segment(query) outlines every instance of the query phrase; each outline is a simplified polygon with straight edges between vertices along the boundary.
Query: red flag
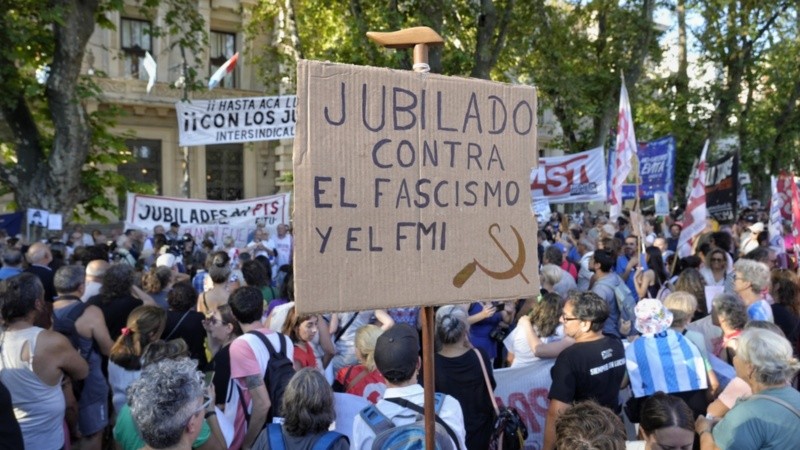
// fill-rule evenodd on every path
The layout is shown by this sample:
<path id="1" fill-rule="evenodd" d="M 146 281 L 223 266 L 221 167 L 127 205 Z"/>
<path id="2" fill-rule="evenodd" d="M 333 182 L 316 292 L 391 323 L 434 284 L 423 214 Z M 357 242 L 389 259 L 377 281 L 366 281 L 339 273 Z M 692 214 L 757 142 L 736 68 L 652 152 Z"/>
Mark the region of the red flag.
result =
<path id="1" fill-rule="evenodd" d="M 800 234 L 800 191 L 794 178 L 794 174 L 793 173 L 791 178 L 792 206 L 792 213 L 793 235 L 795 238 L 796 243 Z"/>
<path id="2" fill-rule="evenodd" d="M 706 198 L 705 193 L 706 165 L 706 158 L 709 142 L 707 140 L 702 151 L 692 182 L 692 187 L 684 214 L 683 227 L 679 239 L 677 250 L 678 256 L 682 258 L 692 254 L 693 242 L 694 238 L 702 233 L 706 226 L 707 218 Z"/>

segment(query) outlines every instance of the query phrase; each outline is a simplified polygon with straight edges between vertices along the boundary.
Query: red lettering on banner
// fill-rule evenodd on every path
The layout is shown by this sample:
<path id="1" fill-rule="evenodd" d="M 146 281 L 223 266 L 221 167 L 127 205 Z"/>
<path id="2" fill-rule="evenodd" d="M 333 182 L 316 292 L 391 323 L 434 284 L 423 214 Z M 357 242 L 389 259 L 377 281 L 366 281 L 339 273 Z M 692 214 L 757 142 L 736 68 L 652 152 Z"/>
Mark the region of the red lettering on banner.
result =
<path id="1" fill-rule="evenodd" d="M 586 168 L 586 163 L 590 156 L 585 154 L 557 163 L 551 163 L 543 166 L 543 170 L 536 171 L 536 177 L 531 184 L 531 190 L 541 190 L 544 195 L 562 195 L 569 194 L 571 185 L 588 183 L 589 179 Z"/>

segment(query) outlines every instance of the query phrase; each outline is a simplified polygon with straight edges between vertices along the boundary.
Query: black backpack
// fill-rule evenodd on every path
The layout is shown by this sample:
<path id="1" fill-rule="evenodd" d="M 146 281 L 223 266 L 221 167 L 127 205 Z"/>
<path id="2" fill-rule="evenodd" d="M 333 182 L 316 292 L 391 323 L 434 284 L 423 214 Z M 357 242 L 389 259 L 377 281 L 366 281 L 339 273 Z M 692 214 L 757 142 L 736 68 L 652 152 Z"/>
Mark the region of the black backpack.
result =
<path id="1" fill-rule="evenodd" d="M 295 373 L 293 362 L 287 356 L 285 345 L 285 339 L 283 335 L 279 335 L 280 347 L 279 351 L 276 350 L 264 334 L 256 331 L 251 331 L 248 333 L 258 336 L 267 348 L 270 356 L 264 378 L 265 386 L 269 395 L 271 405 L 267 415 L 267 419 L 265 425 L 271 423 L 274 417 L 283 417 L 281 409 L 282 401 L 286 387 Z"/>

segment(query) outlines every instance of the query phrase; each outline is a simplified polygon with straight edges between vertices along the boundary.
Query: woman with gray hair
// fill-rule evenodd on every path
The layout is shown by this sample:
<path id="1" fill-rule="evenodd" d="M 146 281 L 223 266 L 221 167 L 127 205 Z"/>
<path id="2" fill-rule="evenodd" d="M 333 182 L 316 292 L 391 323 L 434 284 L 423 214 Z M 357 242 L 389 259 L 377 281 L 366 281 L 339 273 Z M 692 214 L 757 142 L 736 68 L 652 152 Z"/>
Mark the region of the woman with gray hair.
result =
<path id="1" fill-rule="evenodd" d="M 196 370 L 196 362 L 187 358 L 182 358 L 177 360 L 163 360 L 145 367 L 141 377 L 130 385 L 128 392 L 130 412 L 136 426 L 148 449 L 190 450 L 202 427 L 204 415 L 211 414 L 215 411 L 213 399 L 205 397 L 201 373 Z"/>
<path id="2" fill-rule="evenodd" d="M 747 308 L 747 313 L 751 320 L 765 320 L 771 322 L 775 322 L 770 304 L 764 298 L 765 290 L 769 287 L 770 275 L 769 268 L 763 263 L 757 261 L 746 259 L 741 259 L 734 263 L 734 274 L 733 287 L 735 292 L 741 299 Z"/>
<path id="3" fill-rule="evenodd" d="M 348 439 L 345 435 L 329 430 L 336 417 L 333 392 L 325 377 L 316 369 L 307 367 L 296 372 L 289 382 L 284 393 L 282 408 L 284 419 L 282 424 L 271 424 L 259 435 L 252 448 L 257 450 L 298 449 L 307 449 L 322 448 L 334 450 L 346 450 L 350 448 Z"/>
<path id="4" fill-rule="evenodd" d="M 727 363 L 732 365 L 738 346 L 738 339 L 748 320 L 746 308 L 739 299 L 732 295 L 726 294 L 720 294 L 713 299 L 712 320 L 714 325 L 719 326 L 723 332 L 723 338 L 721 347 L 717 356 Z"/>
<path id="5" fill-rule="evenodd" d="M 800 368 L 800 362 L 793 357 L 791 344 L 785 338 L 769 330 L 757 329 L 746 329 L 739 338 L 739 349 L 734 361 L 737 376 L 745 380 L 755 394 L 744 400 L 740 400 L 715 427 L 715 420 L 700 416 L 697 420 L 694 429 L 700 435 L 701 450 L 734 448 L 741 450 L 768 448 L 796 448 L 800 437 L 800 393 L 790 386 L 789 381 Z"/>
<path id="6" fill-rule="evenodd" d="M 486 386 L 486 381 L 478 357 L 482 358 L 492 389 L 496 387 L 492 371 L 492 365 L 488 356 L 482 349 L 474 348 L 470 342 L 469 326 L 466 313 L 460 306 L 444 306 L 436 312 L 436 337 L 441 346 L 434 358 L 435 370 L 435 391 L 450 395 L 459 401 L 463 410 L 467 449 L 485 449 L 489 447 L 494 419 L 494 408 Z"/>

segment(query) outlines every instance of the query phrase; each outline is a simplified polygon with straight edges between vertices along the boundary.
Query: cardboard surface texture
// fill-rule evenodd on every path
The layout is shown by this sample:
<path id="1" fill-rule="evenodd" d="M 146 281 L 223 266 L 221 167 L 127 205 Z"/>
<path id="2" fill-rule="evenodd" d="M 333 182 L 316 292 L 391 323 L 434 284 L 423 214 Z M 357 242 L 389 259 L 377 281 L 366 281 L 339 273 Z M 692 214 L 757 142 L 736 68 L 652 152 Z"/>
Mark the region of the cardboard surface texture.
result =
<path id="1" fill-rule="evenodd" d="M 536 90 L 531 87 L 378 68 L 307 61 L 298 62 L 298 125 L 294 148 L 295 299 L 299 312 L 347 311 L 405 306 L 434 305 L 480 300 L 514 299 L 538 294 L 539 289 L 535 218 L 531 209 L 529 181 L 531 169 L 537 165 Z"/>

